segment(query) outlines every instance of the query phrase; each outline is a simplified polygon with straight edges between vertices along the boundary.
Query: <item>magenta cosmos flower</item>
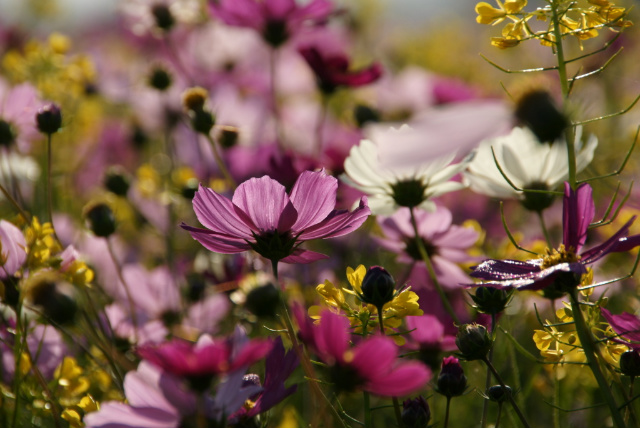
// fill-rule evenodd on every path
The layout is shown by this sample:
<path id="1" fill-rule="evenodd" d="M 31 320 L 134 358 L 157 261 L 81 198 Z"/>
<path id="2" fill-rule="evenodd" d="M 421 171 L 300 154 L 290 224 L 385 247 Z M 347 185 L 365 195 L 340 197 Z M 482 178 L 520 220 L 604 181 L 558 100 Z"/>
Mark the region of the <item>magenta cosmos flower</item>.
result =
<path id="1" fill-rule="evenodd" d="M 452 224 L 452 213 L 444 207 L 438 207 L 434 213 L 416 209 L 414 212 L 419 235 L 431 259 L 438 281 L 447 289 L 459 289 L 461 284 L 467 283 L 469 279 L 458 264 L 474 260 L 467 252 L 478 239 L 479 233 L 471 227 L 465 227 Z M 413 280 L 411 284 L 414 288 L 419 288 L 431 281 L 417 246 L 413 227 L 411 223 L 411 216 L 409 208 L 401 208 L 389 217 L 378 217 L 378 221 L 385 238 L 376 239 L 384 248 L 397 254 L 399 262 L 410 264 L 414 264 L 412 275 Z"/>
<path id="2" fill-rule="evenodd" d="M 333 4 L 327 0 L 312 0 L 302 7 L 294 0 L 209 0 L 209 6 L 212 13 L 228 25 L 251 28 L 255 29 L 270 46 L 279 47 L 285 43 L 302 28 L 306 21 L 323 22 L 333 10 Z"/>
<path id="3" fill-rule="evenodd" d="M 623 340 L 618 337 L 610 339 L 620 343 L 621 343 L 637 351 L 640 350 L 640 319 L 636 316 L 627 312 L 617 315 L 613 314 L 608 310 L 604 308 L 600 308 L 601 313 L 613 330 L 617 335 L 628 340 L 629 341 Z"/>
<path id="4" fill-rule="evenodd" d="M 368 67 L 357 71 L 349 71 L 350 60 L 343 54 L 324 54 L 318 48 L 311 46 L 298 48 L 298 50 L 309 65 L 313 71 L 316 77 L 318 87 L 324 94 L 332 94 L 339 86 L 356 87 L 371 83 L 379 79 L 382 74 L 382 67 L 377 62 Z"/>
<path id="5" fill-rule="evenodd" d="M 413 393 L 424 387 L 431 377 L 431 371 L 419 361 L 406 361 L 398 364 L 398 348 L 390 337 L 377 335 L 366 338 L 352 348 L 350 344 L 351 338 L 349 322 L 348 318 L 326 310 L 322 313 L 319 326 L 312 324 L 301 307 L 297 306 L 293 310 L 300 329 L 301 339 L 314 350 L 321 360 L 329 366 L 329 379 L 339 391 L 347 391 L 364 390 L 380 396 L 402 396 Z"/>
<path id="6" fill-rule="evenodd" d="M 488 260 L 475 267 L 471 275 L 482 280 L 478 285 L 485 285 L 497 287 L 511 287 L 519 289 L 538 290 L 551 288 L 547 291 L 556 291 L 562 294 L 579 285 L 582 275 L 588 272 L 586 267 L 612 252 L 625 252 L 640 245 L 640 235 L 627 237 L 631 225 L 635 219 L 635 215 L 613 235 L 603 243 L 585 251 L 580 252 L 586 240 L 588 228 L 595 216 L 595 207 L 592 197 L 592 189 L 587 183 L 580 185 L 575 191 L 566 182 L 563 204 L 563 240 L 558 250 L 548 250 L 546 255 L 540 258 L 526 261 L 506 260 Z"/>
<path id="7" fill-rule="evenodd" d="M 193 200 L 193 205 L 197 218 L 208 229 L 201 229 L 182 224 L 183 228 L 208 249 L 215 252 L 228 254 L 242 252 L 252 249 L 276 265 L 278 261 L 289 263 L 309 263 L 329 256 L 298 248 L 301 243 L 308 240 L 343 236 L 358 228 L 370 214 L 365 197 L 361 199 L 359 207 L 353 211 L 335 210 L 337 180 L 322 171 L 315 172 L 307 171 L 300 174 L 289 195 L 281 184 L 267 176 L 249 179 L 238 186 L 230 200 L 201 185 Z"/>

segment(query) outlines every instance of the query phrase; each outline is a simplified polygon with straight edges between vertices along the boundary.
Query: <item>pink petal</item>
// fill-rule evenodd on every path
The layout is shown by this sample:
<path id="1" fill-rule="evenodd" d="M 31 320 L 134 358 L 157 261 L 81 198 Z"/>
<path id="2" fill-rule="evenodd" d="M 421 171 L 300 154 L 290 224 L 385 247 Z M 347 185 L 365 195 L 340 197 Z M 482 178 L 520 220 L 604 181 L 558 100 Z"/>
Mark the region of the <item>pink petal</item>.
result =
<path id="1" fill-rule="evenodd" d="M 442 340 L 444 335 L 444 326 L 438 319 L 438 318 L 432 315 L 425 315 L 421 316 L 410 316 L 406 317 L 407 329 L 411 331 L 409 334 L 413 340 L 426 347 L 432 346 L 438 346 Z"/>
<path id="2" fill-rule="evenodd" d="M 26 260 L 26 242 L 21 230 L 6 220 L 0 220 L 0 263 L 4 259 L 4 265 L 0 264 L 0 279 L 5 278 L 14 274 L 20 269 Z"/>
<path id="3" fill-rule="evenodd" d="M 327 259 L 330 257 L 327 255 L 299 248 L 296 248 L 292 254 L 279 261 L 290 264 L 306 264 L 314 262 L 320 260 Z"/>
<path id="4" fill-rule="evenodd" d="M 398 349 L 393 340 L 382 336 L 374 336 L 358 344 L 353 350 L 354 354 L 353 359 L 350 364 L 364 379 L 368 380 L 377 377 L 381 373 L 389 371 L 397 357 Z"/>
<path id="5" fill-rule="evenodd" d="M 221 0 L 217 5 L 216 2 L 209 1 L 209 6 L 212 13 L 217 16 L 228 25 L 253 28 L 262 32 L 265 22 L 265 16 L 261 13 L 264 10 L 253 0 Z"/>
<path id="6" fill-rule="evenodd" d="M 203 246 L 211 251 L 226 254 L 240 253 L 251 249 L 251 246 L 247 244 L 247 242 L 241 239 L 215 233 L 206 229 L 202 229 L 189 226 L 183 223 L 181 227 L 191 233 L 192 237 L 203 245 Z"/>
<path id="7" fill-rule="evenodd" d="M 346 317 L 336 314 L 328 310 L 324 310 L 321 315 L 320 325 L 316 327 L 314 333 L 316 346 L 318 352 L 325 361 L 330 364 L 336 361 L 339 362 L 344 362 L 344 355 L 348 348 L 348 344 L 350 337 L 349 330 L 349 322 Z"/>
<path id="8" fill-rule="evenodd" d="M 285 190 L 284 186 L 267 176 L 259 178 L 252 178 L 240 184 L 234 193 L 232 200 L 233 204 L 249 217 L 255 225 L 259 232 L 270 231 L 274 231 L 278 229 L 281 215 L 289 203 L 289 198 Z"/>
<path id="9" fill-rule="evenodd" d="M 363 389 L 377 395 L 398 397 L 414 393 L 423 388 L 431 378 L 431 372 L 426 366 L 419 362 L 415 361 L 411 361 L 401 365 L 392 371 L 376 378 L 365 385 Z"/>
<path id="10" fill-rule="evenodd" d="M 585 242 L 588 228 L 595 215 L 595 207 L 592 196 L 592 187 L 586 183 L 579 186 L 575 192 L 566 181 L 565 183 L 565 190 L 563 210 L 563 243 L 567 249 L 572 247 L 577 253 L 581 249 Z"/>
<path id="11" fill-rule="evenodd" d="M 304 171 L 298 178 L 291 192 L 290 198 L 298 214 L 298 219 L 291 229 L 295 232 L 301 231 L 322 221 L 334 210 L 336 202 L 336 195 L 338 184 L 337 180 L 333 177 L 326 174 L 324 170 L 318 172 Z"/>
<path id="12" fill-rule="evenodd" d="M 87 428 L 137 428 L 141 427 L 150 428 L 176 428 L 180 421 L 179 414 L 156 408 L 134 408 L 122 403 L 116 402 L 109 402 L 101 404 L 100 411 L 87 414 L 83 420 Z"/>
<path id="13" fill-rule="evenodd" d="M 256 227 L 250 222 L 238 215 L 234 206 L 230 200 L 218 194 L 211 189 L 200 185 L 199 189 L 196 193 L 193 199 L 193 207 L 197 217 L 201 224 L 214 232 L 232 237 L 244 239 L 252 239 L 251 230 Z"/>

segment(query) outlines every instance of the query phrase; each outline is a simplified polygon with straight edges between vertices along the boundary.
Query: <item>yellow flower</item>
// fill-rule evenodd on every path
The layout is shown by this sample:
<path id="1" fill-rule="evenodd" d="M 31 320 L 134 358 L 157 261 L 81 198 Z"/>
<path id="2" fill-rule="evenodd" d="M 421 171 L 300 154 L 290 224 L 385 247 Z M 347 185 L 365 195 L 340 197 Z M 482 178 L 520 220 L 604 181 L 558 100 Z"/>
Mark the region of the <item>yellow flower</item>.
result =
<path id="1" fill-rule="evenodd" d="M 99 410 L 99 403 L 95 401 L 91 395 L 87 394 L 87 395 L 83 397 L 77 405 L 73 406 L 67 408 L 62 412 L 61 417 L 67 421 L 68 421 L 70 426 L 76 428 L 80 428 L 84 426 L 83 419 L 84 414 L 92 412 Z"/>
<path id="2" fill-rule="evenodd" d="M 363 265 L 359 265 L 355 270 L 350 267 L 347 268 L 347 278 L 351 286 L 356 293 L 362 294 L 361 285 L 366 274 L 366 269 Z"/>
<path id="3" fill-rule="evenodd" d="M 476 18 L 476 22 L 483 24 L 490 24 L 494 25 L 500 23 L 509 15 L 517 14 L 526 6 L 527 2 L 526 0 L 506 0 L 503 5 L 500 0 L 496 0 L 499 8 L 495 8 L 486 2 L 481 2 L 476 5 L 475 10 L 478 15 Z"/>
<path id="4" fill-rule="evenodd" d="M 324 299 L 324 303 L 328 306 L 332 308 L 343 309 L 348 309 L 343 292 L 339 289 L 334 286 L 329 280 L 325 280 L 323 284 L 318 285 L 316 288 L 317 293 Z"/>
<path id="5" fill-rule="evenodd" d="M 517 46 L 520 42 L 519 40 L 515 38 L 493 37 L 491 39 L 491 45 L 497 47 L 501 49 L 505 49 Z"/>

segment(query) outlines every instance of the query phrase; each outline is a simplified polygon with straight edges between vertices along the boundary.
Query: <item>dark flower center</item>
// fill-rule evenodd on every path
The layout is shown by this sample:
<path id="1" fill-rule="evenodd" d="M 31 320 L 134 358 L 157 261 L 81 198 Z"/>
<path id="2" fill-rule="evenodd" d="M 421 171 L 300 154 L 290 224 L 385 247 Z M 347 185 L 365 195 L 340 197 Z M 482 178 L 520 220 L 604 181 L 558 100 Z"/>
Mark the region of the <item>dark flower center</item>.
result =
<path id="1" fill-rule="evenodd" d="M 540 212 L 551 206 L 554 200 L 554 196 L 552 193 L 524 192 L 524 198 L 522 201 L 523 206 L 530 211 Z M 534 182 L 524 187 L 525 189 L 542 190 L 546 191 L 550 190 L 546 183 L 538 182 Z"/>
<path id="2" fill-rule="evenodd" d="M 393 192 L 392 196 L 395 202 L 400 206 L 412 208 L 421 204 L 425 199 L 425 193 L 427 186 L 422 181 L 415 179 L 409 179 L 411 180 L 400 181 L 392 185 L 391 186 Z"/>
<path id="3" fill-rule="evenodd" d="M 267 21 L 263 30 L 263 37 L 266 42 L 270 45 L 275 48 L 279 47 L 287 41 L 289 37 L 289 34 L 285 20 L 277 19 L 271 19 Z"/>
<path id="4" fill-rule="evenodd" d="M 272 261 L 278 261 L 283 259 L 292 254 L 296 240 L 289 232 L 279 233 L 276 231 L 269 231 L 258 234 L 253 234 L 256 241 L 255 243 L 249 242 L 253 250 L 262 256 Z"/>
<path id="5" fill-rule="evenodd" d="M 408 255 L 415 260 L 423 260 L 419 250 L 417 243 L 415 239 L 408 239 L 405 244 L 405 250 Z M 429 257 L 433 257 L 433 256 L 438 254 L 438 248 L 434 244 L 427 240 L 421 238 L 423 244 Z"/>
<path id="6" fill-rule="evenodd" d="M 336 364 L 336 365 L 330 368 L 329 375 L 329 379 L 338 392 L 352 392 L 358 389 L 358 388 L 364 381 L 357 371 L 353 368 L 347 365 Z"/>
<path id="7" fill-rule="evenodd" d="M 0 146 L 8 147 L 15 142 L 16 134 L 11 124 L 10 123 L 0 119 Z"/>

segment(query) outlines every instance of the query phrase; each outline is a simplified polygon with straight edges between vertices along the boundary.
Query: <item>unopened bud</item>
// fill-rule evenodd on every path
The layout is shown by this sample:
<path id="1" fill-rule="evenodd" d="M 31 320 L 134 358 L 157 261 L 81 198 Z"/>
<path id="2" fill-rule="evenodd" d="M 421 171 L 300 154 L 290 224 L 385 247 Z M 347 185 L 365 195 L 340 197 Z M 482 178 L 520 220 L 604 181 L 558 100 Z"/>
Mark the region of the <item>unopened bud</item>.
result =
<path id="1" fill-rule="evenodd" d="M 465 391 L 467 386 L 467 379 L 461 366 L 458 359 L 452 356 L 443 359 L 440 373 L 437 380 L 437 392 L 447 397 L 453 397 L 462 395 Z"/>
<path id="2" fill-rule="evenodd" d="M 116 223 L 114 214 L 111 208 L 106 203 L 99 203 L 88 206 L 85 210 L 84 216 L 86 220 L 88 228 L 98 237 L 108 237 L 114 233 L 116 229 Z"/>
<path id="3" fill-rule="evenodd" d="M 157 3 L 151 7 L 151 14 L 153 15 L 157 27 L 165 31 L 169 31 L 175 24 L 175 19 L 167 4 Z"/>
<path id="4" fill-rule="evenodd" d="M 167 89 L 171 86 L 172 82 L 172 78 L 168 71 L 160 67 L 155 67 L 151 72 L 148 78 L 148 82 L 149 86 L 158 90 L 163 91 Z"/>
<path id="5" fill-rule="evenodd" d="M 512 393 L 512 389 L 508 386 L 503 387 L 500 385 L 495 385 L 490 387 L 486 390 L 486 394 L 488 398 L 492 401 L 496 402 L 501 403 L 507 400 Z"/>
<path id="6" fill-rule="evenodd" d="M 492 340 L 487 330 L 483 325 L 473 323 L 460 326 L 455 341 L 461 355 L 464 359 L 469 361 L 481 359 L 484 359 L 492 346 Z"/>
<path id="7" fill-rule="evenodd" d="M 105 175 L 104 181 L 104 185 L 107 190 L 117 195 L 122 197 L 126 196 L 130 186 L 130 181 L 125 170 L 119 167 L 116 166 L 109 168 Z"/>
<path id="8" fill-rule="evenodd" d="M 239 131 L 237 127 L 231 126 L 222 126 L 218 135 L 218 140 L 222 148 L 230 148 L 236 145 L 239 137 Z"/>
<path id="9" fill-rule="evenodd" d="M 37 128 L 41 133 L 50 135 L 56 132 L 61 128 L 62 122 L 62 116 L 60 107 L 54 103 L 50 103 L 40 108 L 36 115 Z"/>
<path id="10" fill-rule="evenodd" d="M 215 124 L 215 118 L 211 112 L 202 109 L 192 111 L 191 122 L 193 129 L 199 133 L 204 135 L 208 135 Z"/>
<path id="11" fill-rule="evenodd" d="M 280 302 L 280 291 L 272 284 L 267 284 L 252 289 L 247 296 L 245 306 L 249 311 L 258 317 L 265 318 L 274 317 L 278 310 Z"/>
<path id="12" fill-rule="evenodd" d="M 363 279 L 361 287 L 362 291 L 361 299 L 366 303 L 371 304 L 380 309 L 387 303 L 393 299 L 395 290 L 395 281 L 391 275 L 383 268 L 379 266 L 373 266 L 368 270 Z"/>
<path id="13" fill-rule="evenodd" d="M 406 428 L 425 428 L 427 427 L 431 417 L 430 409 L 424 397 L 421 395 L 413 399 L 408 399 L 403 402 L 403 410 L 401 416 L 403 424 Z"/>
<path id="14" fill-rule="evenodd" d="M 502 312 L 505 308 L 513 295 L 513 291 L 511 290 L 500 289 L 492 287 L 478 287 L 476 291 L 475 295 L 470 295 L 475 304 L 474 306 L 478 312 L 495 315 Z"/>
<path id="15" fill-rule="evenodd" d="M 208 91 L 201 87 L 193 87 L 184 91 L 183 96 L 183 105 L 186 110 L 191 111 L 202 110 L 206 101 L 208 97 Z"/>
<path id="16" fill-rule="evenodd" d="M 516 117 L 533 132 L 541 143 L 552 143 L 560 137 L 561 137 L 569 122 L 561 111 L 559 111 L 551 96 L 547 91 L 538 89 L 529 92 L 525 94 L 518 100 L 515 113 Z"/>
<path id="17" fill-rule="evenodd" d="M 621 354 L 619 362 L 621 373 L 627 376 L 634 377 L 640 377 L 640 355 L 637 350 L 630 350 Z"/>

